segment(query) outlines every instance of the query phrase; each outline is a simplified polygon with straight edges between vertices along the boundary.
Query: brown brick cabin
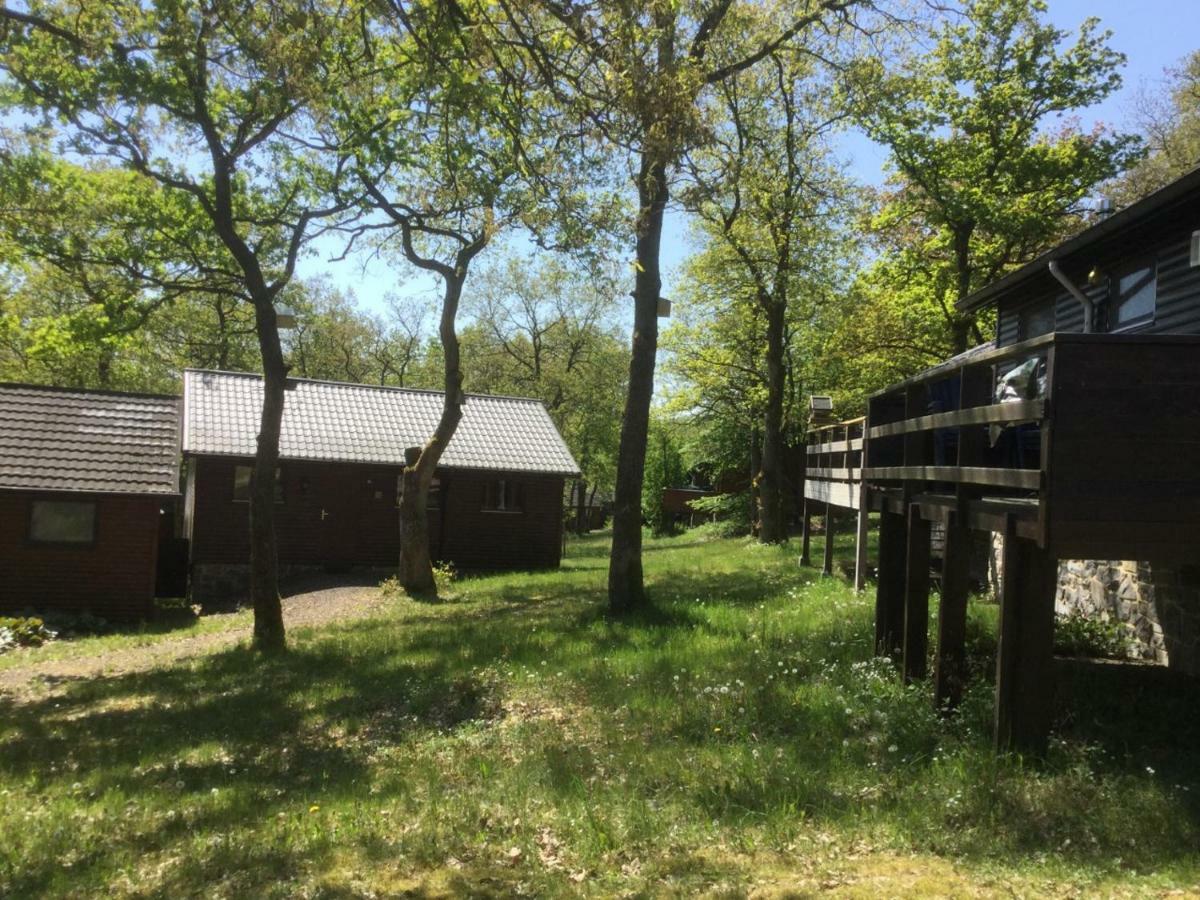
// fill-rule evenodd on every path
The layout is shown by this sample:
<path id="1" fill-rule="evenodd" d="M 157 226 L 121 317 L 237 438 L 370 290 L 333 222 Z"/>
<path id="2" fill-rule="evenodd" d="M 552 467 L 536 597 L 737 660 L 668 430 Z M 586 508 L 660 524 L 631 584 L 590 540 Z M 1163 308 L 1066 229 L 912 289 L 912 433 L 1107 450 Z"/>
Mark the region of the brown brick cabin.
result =
<path id="1" fill-rule="evenodd" d="M 443 400 L 439 392 L 295 379 L 289 382 L 282 425 L 277 515 L 280 569 L 285 573 L 321 568 L 395 568 L 400 551 L 396 490 L 406 448 L 422 444 L 434 430 Z M 431 500 L 430 519 L 433 556 L 464 570 L 547 568 L 560 564 L 564 479 L 578 475 L 577 465 L 540 401 L 468 394 L 461 423 L 443 457 Z M 184 526 L 191 543 L 192 597 L 203 603 L 243 590 L 248 580 L 249 542 L 247 493 L 262 401 L 261 377 L 257 375 L 190 370 L 185 373 L 183 452 L 187 463 Z"/>
<path id="2" fill-rule="evenodd" d="M 11 613 L 27 609 L 89 611 L 108 619 L 143 618 L 153 614 L 160 531 L 165 517 L 179 491 L 179 398 L 5 384 L 0 385 L 0 610 Z"/>

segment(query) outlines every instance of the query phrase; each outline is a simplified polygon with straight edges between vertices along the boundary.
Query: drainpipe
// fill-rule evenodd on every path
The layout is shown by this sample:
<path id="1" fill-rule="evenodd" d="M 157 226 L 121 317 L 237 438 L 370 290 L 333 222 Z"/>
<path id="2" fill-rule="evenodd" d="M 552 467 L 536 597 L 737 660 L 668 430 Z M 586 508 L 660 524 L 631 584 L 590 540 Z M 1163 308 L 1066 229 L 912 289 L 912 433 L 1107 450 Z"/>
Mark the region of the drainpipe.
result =
<path id="1" fill-rule="evenodd" d="M 1057 261 L 1051 260 L 1048 267 L 1051 274 L 1082 306 L 1084 314 L 1083 327 L 1083 333 L 1091 333 L 1093 329 L 1093 315 L 1094 311 L 1092 302 L 1059 268 Z"/>

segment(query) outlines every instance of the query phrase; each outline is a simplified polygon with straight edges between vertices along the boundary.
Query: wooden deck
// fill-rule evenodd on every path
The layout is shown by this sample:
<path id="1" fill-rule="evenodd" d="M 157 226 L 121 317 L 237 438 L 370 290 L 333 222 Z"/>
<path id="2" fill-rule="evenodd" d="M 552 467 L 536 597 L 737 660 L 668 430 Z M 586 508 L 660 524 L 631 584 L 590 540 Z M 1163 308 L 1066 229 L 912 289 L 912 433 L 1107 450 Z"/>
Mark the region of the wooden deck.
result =
<path id="1" fill-rule="evenodd" d="M 935 681 L 938 706 L 953 706 L 961 696 L 970 532 L 977 529 L 1006 535 L 997 662 L 997 746 L 1040 752 L 1048 734 L 1050 693 L 1042 680 L 1050 675 L 1057 560 L 1074 558 L 1141 559 L 1193 562 L 1200 542 L 1200 336 L 1081 334 L 1057 334 L 949 361 L 871 397 L 867 417 L 816 431 L 808 447 L 810 474 L 805 490 L 806 514 L 844 507 L 860 510 L 860 536 L 866 509 L 880 512 L 876 639 L 878 652 L 896 655 L 908 680 L 926 676 L 931 527 L 936 522 L 945 529 Z M 1003 398 L 996 396 L 1000 378 L 1034 359 L 1038 370 L 1027 391 Z"/>

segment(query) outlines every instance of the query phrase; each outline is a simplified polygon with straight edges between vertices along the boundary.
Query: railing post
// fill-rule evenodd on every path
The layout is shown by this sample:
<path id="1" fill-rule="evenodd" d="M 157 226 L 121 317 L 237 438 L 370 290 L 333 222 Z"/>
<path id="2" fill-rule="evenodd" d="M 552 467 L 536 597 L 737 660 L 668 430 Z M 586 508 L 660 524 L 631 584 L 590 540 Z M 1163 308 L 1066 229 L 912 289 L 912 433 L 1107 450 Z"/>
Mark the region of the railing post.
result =
<path id="1" fill-rule="evenodd" d="M 810 501 L 807 495 L 807 487 L 806 494 L 803 501 L 802 512 L 802 534 L 800 564 L 806 566 L 811 566 L 810 550 L 811 530 L 811 520 L 812 514 L 810 508 Z"/>
<path id="2" fill-rule="evenodd" d="M 824 508 L 824 518 L 825 540 L 822 575 L 833 575 L 833 542 L 835 529 L 833 511 L 834 505 L 826 500 Z"/>

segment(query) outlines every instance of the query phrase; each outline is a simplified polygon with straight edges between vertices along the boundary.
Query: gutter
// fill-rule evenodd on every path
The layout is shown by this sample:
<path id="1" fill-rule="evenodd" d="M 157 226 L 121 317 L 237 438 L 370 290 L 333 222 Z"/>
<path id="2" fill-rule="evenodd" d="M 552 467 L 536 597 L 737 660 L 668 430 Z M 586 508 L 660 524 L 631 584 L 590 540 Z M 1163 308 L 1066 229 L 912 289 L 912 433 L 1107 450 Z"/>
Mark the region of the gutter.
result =
<path id="1" fill-rule="evenodd" d="M 1094 315 L 1094 308 L 1092 302 L 1059 267 L 1057 260 L 1050 260 L 1048 264 L 1049 273 L 1082 305 L 1084 314 L 1083 327 L 1083 333 L 1092 333 L 1094 329 L 1093 319 Z"/>

